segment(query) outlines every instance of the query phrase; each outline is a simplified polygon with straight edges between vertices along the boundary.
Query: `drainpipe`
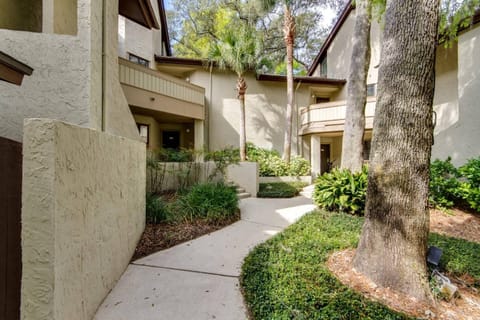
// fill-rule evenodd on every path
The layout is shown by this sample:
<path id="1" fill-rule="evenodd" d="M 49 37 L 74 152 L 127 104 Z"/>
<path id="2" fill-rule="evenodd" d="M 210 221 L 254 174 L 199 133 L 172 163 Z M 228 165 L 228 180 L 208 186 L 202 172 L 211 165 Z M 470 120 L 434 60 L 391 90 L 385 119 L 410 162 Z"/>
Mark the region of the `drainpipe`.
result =
<path id="1" fill-rule="evenodd" d="M 299 80 L 295 90 L 295 103 L 296 123 L 296 129 L 297 151 L 298 155 L 303 155 L 303 145 L 302 140 L 299 136 L 298 133 L 298 131 L 300 127 L 300 119 L 298 111 L 298 107 L 297 92 L 302 83 L 302 80 Z"/>
<path id="2" fill-rule="evenodd" d="M 213 61 L 210 62 L 209 71 L 209 102 L 206 106 L 205 111 L 205 124 L 204 128 L 205 132 L 205 143 L 206 151 L 210 151 L 209 144 L 210 146 L 210 121 L 209 117 L 210 111 L 210 107 L 212 103 L 213 93 Z"/>
<path id="3" fill-rule="evenodd" d="M 106 23 L 107 15 L 106 4 L 107 0 L 102 0 L 102 84 L 101 89 L 102 93 L 101 102 L 101 129 L 103 132 L 106 131 L 106 92 L 105 94 L 106 88 L 106 63 L 107 59 L 106 58 L 107 38 Z"/>

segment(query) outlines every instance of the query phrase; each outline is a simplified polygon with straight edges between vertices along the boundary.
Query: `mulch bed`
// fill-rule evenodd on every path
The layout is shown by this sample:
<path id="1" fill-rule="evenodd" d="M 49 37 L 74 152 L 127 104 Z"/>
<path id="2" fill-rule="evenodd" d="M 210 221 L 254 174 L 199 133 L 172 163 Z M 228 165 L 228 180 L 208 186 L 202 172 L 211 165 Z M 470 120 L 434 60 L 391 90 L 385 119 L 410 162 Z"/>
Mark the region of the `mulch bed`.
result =
<path id="1" fill-rule="evenodd" d="M 136 248 L 132 261 L 136 260 L 154 253 L 194 239 L 218 230 L 223 228 L 239 220 L 240 220 L 240 211 L 235 216 L 222 220 L 213 222 L 205 220 L 188 221 L 184 221 L 172 223 L 150 224 L 147 224 L 144 232 Z"/>

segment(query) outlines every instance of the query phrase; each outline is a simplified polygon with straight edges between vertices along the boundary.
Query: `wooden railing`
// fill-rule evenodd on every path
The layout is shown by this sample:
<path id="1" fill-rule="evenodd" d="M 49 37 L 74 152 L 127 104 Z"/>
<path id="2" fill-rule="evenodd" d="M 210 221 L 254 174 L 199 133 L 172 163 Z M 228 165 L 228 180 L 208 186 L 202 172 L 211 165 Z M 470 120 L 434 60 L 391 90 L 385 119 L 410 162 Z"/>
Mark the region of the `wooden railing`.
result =
<path id="1" fill-rule="evenodd" d="M 131 86 L 188 102 L 204 106 L 205 89 L 201 87 L 193 85 L 185 81 L 145 67 L 136 64 L 124 59 L 119 58 L 119 73 L 120 83 Z"/>

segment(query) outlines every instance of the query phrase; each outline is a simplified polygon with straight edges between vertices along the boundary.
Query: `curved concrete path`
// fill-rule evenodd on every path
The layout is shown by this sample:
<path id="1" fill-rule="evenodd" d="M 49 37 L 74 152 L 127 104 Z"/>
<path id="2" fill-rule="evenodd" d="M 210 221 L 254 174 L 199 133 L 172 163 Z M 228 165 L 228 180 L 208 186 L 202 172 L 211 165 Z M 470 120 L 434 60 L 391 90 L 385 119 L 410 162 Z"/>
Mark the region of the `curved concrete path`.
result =
<path id="1" fill-rule="evenodd" d="M 131 264 L 117 284 L 98 310 L 95 320 L 205 320 L 209 319 L 230 320 L 245 320 L 247 316 L 239 286 L 239 277 L 243 260 L 253 247 L 266 240 L 294 222 L 304 214 L 314 209 L 311 200 L 303 196 L 290 199 L 266 199 L 250 198 L 241 200 L 240 207 L 242 214 L 241 220 L 223 229 L 138 260 Z"/>

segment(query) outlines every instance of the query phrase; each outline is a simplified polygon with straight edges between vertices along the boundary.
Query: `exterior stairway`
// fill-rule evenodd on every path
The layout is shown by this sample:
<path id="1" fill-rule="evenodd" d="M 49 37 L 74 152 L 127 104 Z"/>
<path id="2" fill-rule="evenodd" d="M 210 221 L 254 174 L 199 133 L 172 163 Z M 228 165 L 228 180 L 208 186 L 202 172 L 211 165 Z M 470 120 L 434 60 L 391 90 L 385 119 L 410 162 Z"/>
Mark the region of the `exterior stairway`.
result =
<path id="1" fill-rule="evenodd" d="M 251 196 L 251 194 L 247 192 L 246 191 L 245 189 L 239 186 L 239 185 L 232 181 L 228 181 L 227 184 L 235 187 L 238 199 L 243 199 L 252 197 Z"/>

